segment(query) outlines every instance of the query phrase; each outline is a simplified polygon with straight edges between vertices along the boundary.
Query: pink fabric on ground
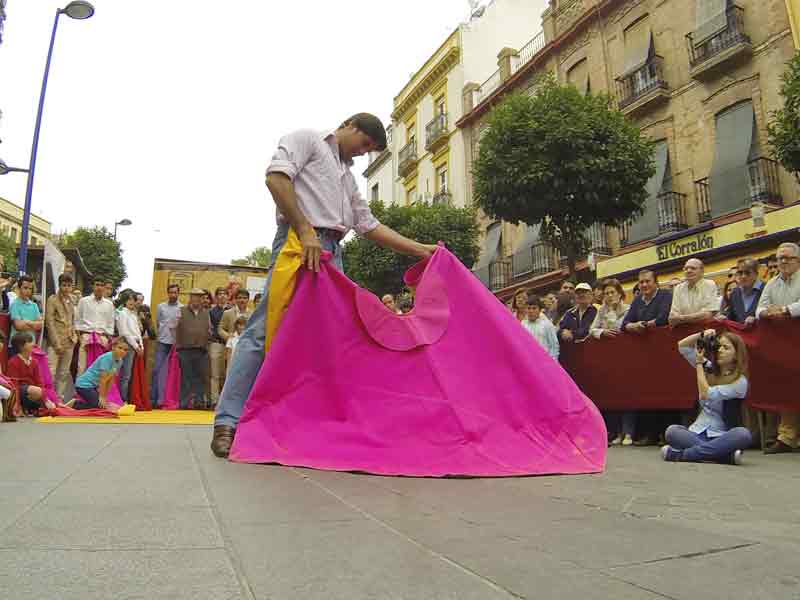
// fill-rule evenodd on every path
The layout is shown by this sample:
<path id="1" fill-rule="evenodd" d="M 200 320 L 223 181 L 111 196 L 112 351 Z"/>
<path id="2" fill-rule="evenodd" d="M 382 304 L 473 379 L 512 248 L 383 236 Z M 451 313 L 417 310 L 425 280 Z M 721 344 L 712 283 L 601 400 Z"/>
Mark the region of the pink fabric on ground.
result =
<path id="1" fill-rule="evenodd" d="M 101 342 L 100 337 L 96 332 L 92 332 L 90 343 L 86 346 L 87 356 L 87 368 L 98 358 L 110 350 L 109 346 L 104 346 Z M 119 376 L 117 375 L 109 391 L 107 401 L 121 407 L 124 403 L 119 391 L 118 382 Z"/>
<path id="2" fill-rule="evenodd" d="M 176 349 L 174 346 L 168 358 L 166 387 L 160 408 L 163 410 L 176 410 L 180 408 L 181 374 L 180 363 Z"/>
<path id="3" fill-rule="evenodd" d="M 362 294 L 357 286 L 326 262 L 318 275 L 300 269 L 296 293 L 245 406 L 230 456 L 240 462 L 267 462 L 334 470 L 351 470 L 390 475 L 431 476 L 460 475 L 487 476 L 600 472 L 605 466 L 607 435 L 600 413 L 566 373 L 519 324 L 514 317 L 448 250 L 441 248 L 425 263 L 415 267 L 416 307 L 408 317 L 378 312 L 379 298 Z"/>
<path id="4" fill-rule="evenodd" d="M 44 393 L 49 400 L 55 404 L 58 404 L 62 402 L 57 393 L 54 386 L 48 360 L 47 353 L 37 345 L 34 344 L 33 355 L 38 364 L 39 370 L 43 385 Z"/>

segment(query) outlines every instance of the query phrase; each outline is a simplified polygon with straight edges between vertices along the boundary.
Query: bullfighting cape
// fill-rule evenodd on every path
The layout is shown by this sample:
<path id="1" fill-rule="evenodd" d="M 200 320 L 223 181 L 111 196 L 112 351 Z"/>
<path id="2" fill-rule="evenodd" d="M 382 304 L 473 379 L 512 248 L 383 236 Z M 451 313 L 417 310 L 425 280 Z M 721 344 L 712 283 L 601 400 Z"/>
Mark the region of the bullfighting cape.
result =
<path id="1" fill-rule="evenodd" d="M 593 473 L 604 469 L 607 444 L 606 428 L 597 409 L 560 367 L 497 299 L 447 249 L 440 247 L 431 258 L 419 263 L 406 273 L 406 282 L 415 288 L 415 308 L 407 315 L 396 315 L 387 310 L 376 296 L 360 288 L 324 260 L 319 274 L 297 268 L 293 297 L 274 336 L 239 423 L 230 456 L 231 460 L 391 475 L 426 476 L 498 476 Z"/>

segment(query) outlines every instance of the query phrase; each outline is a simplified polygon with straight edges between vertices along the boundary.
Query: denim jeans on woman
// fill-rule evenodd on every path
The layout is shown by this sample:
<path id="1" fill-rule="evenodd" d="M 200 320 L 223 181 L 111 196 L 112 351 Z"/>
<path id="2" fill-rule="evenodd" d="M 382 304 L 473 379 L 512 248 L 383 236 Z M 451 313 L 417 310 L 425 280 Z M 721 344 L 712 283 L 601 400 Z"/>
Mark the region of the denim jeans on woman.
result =
<path id="1" fill-rule="evenodd" d="M 665 435 L 667 444 L 677 450 L 681 450 L 681 460 L 691 462 L 728 462 L 734 451 L 748 449 L 752 443 L 752 437 L 750 431 L 743 427 L 736 427 L 729 430 L 720 436 L 709 437 L 706 432 L 698 434 L 681 425 L 670 425 L 667 429 Z"/>

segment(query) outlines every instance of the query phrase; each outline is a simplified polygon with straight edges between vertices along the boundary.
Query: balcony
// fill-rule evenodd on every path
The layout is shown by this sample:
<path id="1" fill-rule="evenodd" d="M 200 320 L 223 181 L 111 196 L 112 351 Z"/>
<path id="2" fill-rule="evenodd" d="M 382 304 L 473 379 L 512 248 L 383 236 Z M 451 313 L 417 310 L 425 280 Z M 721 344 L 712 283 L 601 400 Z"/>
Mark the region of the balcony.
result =
<path id="1" fill-rule="evenodd" d="M 704 33 L 697 31 L 687 34 L 686 38 L 688 47 L 690 67 L 690 76 L 695 79 L 702 79 L 716 75 L 718 68 L 729 62 L 748 59 L 752 54 L 752 43 L 744 28 L 743 9 L 737 6 L 732 6 L 726 10 L 725 15 L 720 15 L 720 28 L 711 35 L 701 37 Z"/>
<path id="2" fill-rule="evenodd" d="M 481 85 L 478 91 L 476 105 L 480 103 L 494 92 L 502 84 L 502 78 L 500 70 L 498 69 L 485 81 Z"/>
<path id="3" fill-rule="evenodd" d="M 588 228 L 587 235 L 590 245 L 590 252 L 596 255 L 610 256 L 612 254 L 608 238 L 608 227 L 597 223 Z"/>
<path id="4" fill-rule="evenodd" d="M 661 193 L 658 197 L 658 234 L 663 235 L 684 230 L 688 228 L 688 224 L 686 216 L 687 209 L 686 204 L 686 195 L 670 191 Z"/>
<path id="5" fill-rule="evenodd" d="M 543 241 L 539 241 L 528 247 L 522 249 L 515 253 L 511 258 L 512 273 L 514 277 L 519 277 L 524 275 L 537 276 L 541 276 L 560 269 L 561 267 L 559 253 L 549 244 Z"/>
<path id="6" fill-rule="evenodd" d="M 505 258 L 500 260 L 496 260 L 484 267 L 473 271 L 476 277 L 488 288 L 493 292 L 508 286 L 511 279 L 512 266 L 510 261 Z"/>
<path id="7" fill-rule="evenodd" d="M 450 206 L 452 199 L 452 195 L 449 191 L 445 190 L 441 190 L 435 194 L 432 198 L 431 204 L 435 206 Z"/>
<path id="8" fill-rule="evenodd" d="M 425 147 L 427 151 L 432 151 L 448 139 L 448 117 L 447 113 L 440 113 L 426 125 L 426 142 Z"/>
<path id="9" fill-rule="evenodd" d="M 778 174 L 778 162 L 764 157 L 760 157 L 749 161 L 746 166 L 741 168 L 746 169 L 746 180 L 748 189 L 743 191 L 738 209 L 745 209 L 755 203 L 761 203 L 778 207 L 783 206 L 783 202 Z M 711 220 L 712 214 L 712 196 L 711 192 L 713 183 L 708 177 L 695 182 L 695 195 L 698 213 L 698 222 L 702 223 Z"/>
<path id="10" fill-rule="evenodd" d="M 416 138 L 412 138 L 405 146 L 401 148 L 398 158 L 398 174 L 403 178 L 413 171 L 416 167 L 418 157 L 417 154 Z"/>
<path id="11" fill-rule="evenodd" d="M 617 79 L 617 90 L 619 102 L 619 109 L 625 114 L 630 114 L 669 98 L 668 85 L 663 76 L 663 59 L 659 56 L 653 56 L 647 63 L 635 70 Z"/>

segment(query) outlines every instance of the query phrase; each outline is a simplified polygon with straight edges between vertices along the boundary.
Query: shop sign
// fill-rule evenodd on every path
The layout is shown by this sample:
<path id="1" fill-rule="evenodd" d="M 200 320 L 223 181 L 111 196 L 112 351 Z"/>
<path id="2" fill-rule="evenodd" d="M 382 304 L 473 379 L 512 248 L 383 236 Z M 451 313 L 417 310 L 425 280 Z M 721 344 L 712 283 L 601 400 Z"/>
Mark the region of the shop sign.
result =
<path id="1" fill-rule="evenodd" d="M 673 241 L 657 246 L 657 252 L 658 260 L 661 261 L 688 256 L 700 252 L 714 248 L 714 239 L 712 235 L 708 233 L 702 233 L 693 238 Z"/>

